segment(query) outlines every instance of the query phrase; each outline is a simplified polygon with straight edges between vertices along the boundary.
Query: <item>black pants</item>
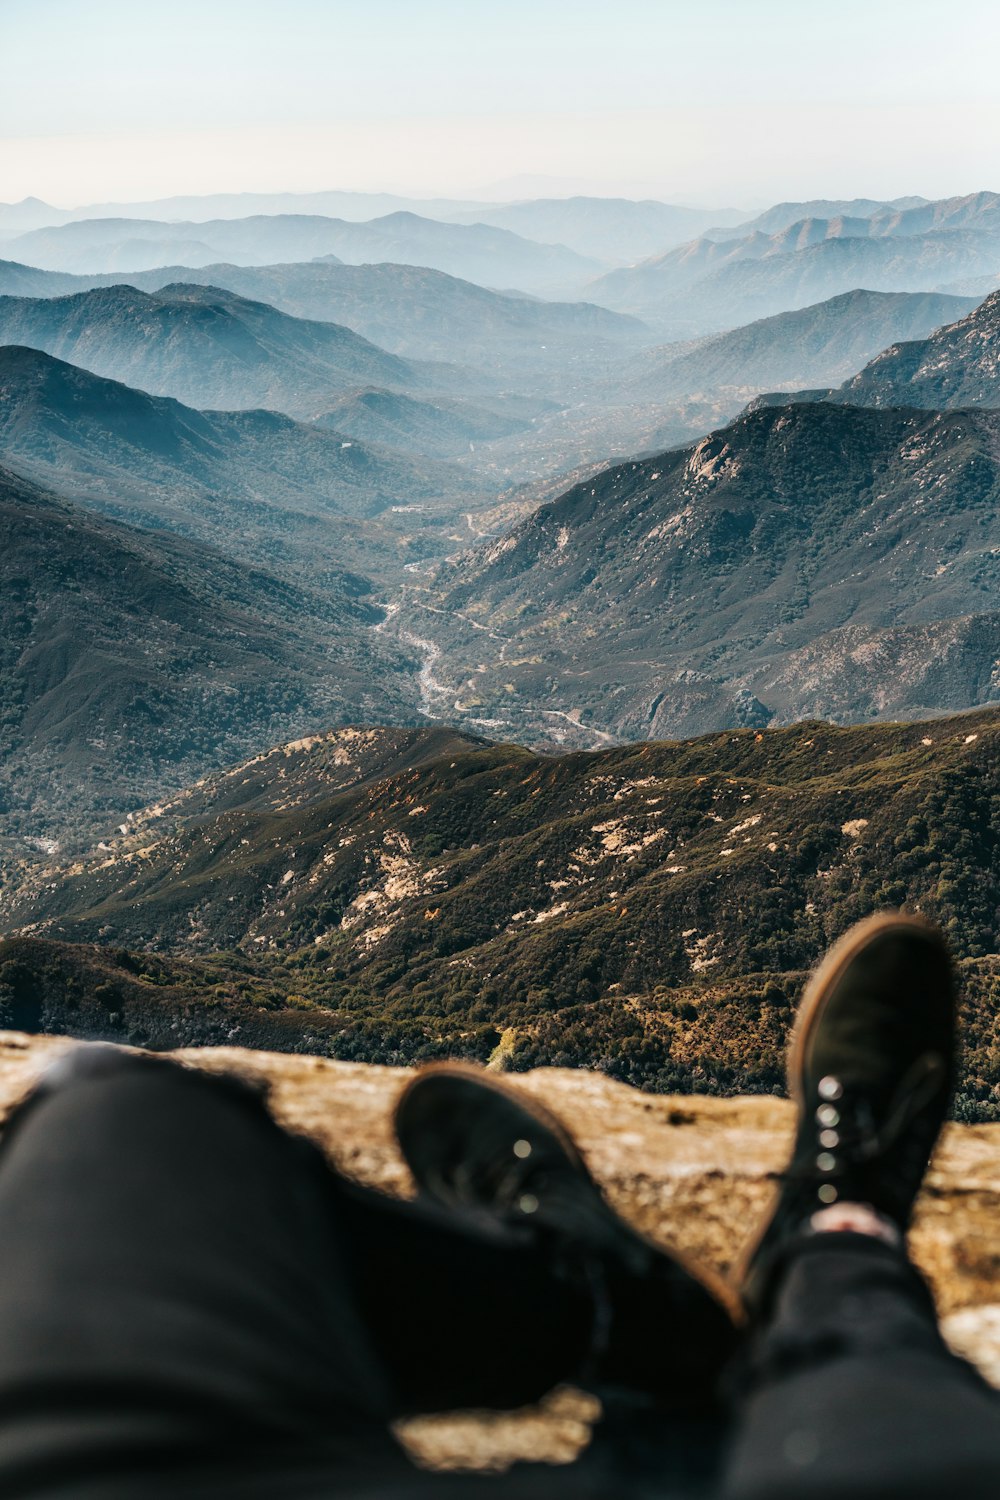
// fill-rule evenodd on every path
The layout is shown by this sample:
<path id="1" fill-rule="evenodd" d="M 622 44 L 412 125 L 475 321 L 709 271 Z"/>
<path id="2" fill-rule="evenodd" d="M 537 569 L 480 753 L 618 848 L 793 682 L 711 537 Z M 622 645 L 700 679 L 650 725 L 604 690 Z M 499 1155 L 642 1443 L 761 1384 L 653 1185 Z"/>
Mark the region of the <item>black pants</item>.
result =
<path id="1" fill-rule="evenodd" d="M 836 1233 L 806 1237 L 789 1250 L 769 1321 L 753 1338 L 738 1379 L 736 1430 L 730 1445 L 723 1490 L 726 1500 L 912 1500 L 995 1500 L 1000 1494 L 1000 1398 L 967 1363 L 950 1354 L 942 1340 L 929 1290 L 903 1254 L 868 1236 Z"/>
<path id="2" fill-rule="evenodd" d="M 533 1400 L 583 1366 L 591 1343 L 591 1304 L 582 1292 L 552 1277 L 547 1259 L 529 1232 L 508 1233 L 351 1186 L 329 1169 L 316 1147 L 279 1129 L 255 1094 L 235 1082 L 103 1048 L 87 1048 L 60 1064 L 8 1123 L 0 1150 L 0 1496 L 393 1495 L 463 1493 L 468 1482 L 419 1473 L 395 1443 L 387 1425 L 397 1415 L 467 1406 L 513 1407 Z"/>
<path id="3" fill-rule="evenodd" d="M 0 1497 L 79 1497 L 408 1497 L 680 1495 L 690 1493 L 684 1444 L 726 1450 L 717 1429 L 664 1415 L 633 1465 L 634 1447 L 607 1438 L 570 1470 L 526 1465 L 501 1479 L 428 1476 L 413 1468 L 390 1435 L 389 1422 L 399 1414 L 468 1406 L 519 1406 L 584 1369 L 591 1341 L 591 1306 L 585 1293 L 554 1277 L 533 1238 L 358 1190 L 329 1170 L 316 1148 L 277 1129 L 259 1100 L 238 1084 L 95 1048 L 51 1079 L 10 1121 L 0 1151 Z M 971 1371 L 942 1347 L 927 1294 L 902 1257 L 858 1236 L 805 1241 L 789 1262 L 771 1321 L 749 1349 L 722 1489 L 728 1500 L 804 1496 L 975 1496 L 1000 1493 L 1000 1404 Z M 668 1328 L 649 1327 L 642 1357 L 684 1362 Z"/>

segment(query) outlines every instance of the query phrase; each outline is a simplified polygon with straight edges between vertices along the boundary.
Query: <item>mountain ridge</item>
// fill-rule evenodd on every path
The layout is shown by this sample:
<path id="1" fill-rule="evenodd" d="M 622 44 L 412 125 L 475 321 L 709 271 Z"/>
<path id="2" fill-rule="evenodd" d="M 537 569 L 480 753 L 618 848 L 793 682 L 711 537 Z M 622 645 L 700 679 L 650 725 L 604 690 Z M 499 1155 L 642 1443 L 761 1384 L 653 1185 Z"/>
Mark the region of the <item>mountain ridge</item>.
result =
<path id="1" fill-rule="evenodd" d="M 427 375 L 342 326 L 296 319 L 222 289 L 181 284 L 169 285 L 153 294 L 120 284 L 55 298 L 14 298 L 0 295 L 0 343 L 30 346 L 108 378 L 201 408 L 229 409 L 267 407 L 300 417 L 312 415 L 334 396 L 363 384 L 413 389 L 426 385 Z"/>
<path id="2" fill-rule="evenodd" d="M 497 542 L 440 569 L 427 588 L 411 588 L 397 621 L 433 646 L 437 713 L 516 738 L 593 745 L 605 737 L 632 738 L 827 715 L 842 722 L 954 710 L 997 697 L 1000 653 L 993 583 L 1000 479 L 1000 416 L 986 411 L 877 410 L 819 403 L 762 407 L 690 446 L 608 469 L 544 505 Z"/>
<path id="3" fill-rule="evenodd" d="M 0 902 L 0 928 L 15 936 L 0 947 L 0 1000 L 115 1040 L 204 1041 L 217 1026 L 238 1027 L 244 1045 L 270 1034 L 282 1048 L 396 1063 L 442 1056 L 497 1057 L 510 1067 L 587 1065 L 658 1091 L 772 1091 L 782 1085 L 786 1034 L 805 975 L 834 936 L 870 910 L 906 903 L 946 925 L 965 979 L 962 1082 L 964 1118 L 992 1118 L 1000 976 L 993 915 L 1000 892 L 997 796 L 1000 718 L 995 708 L 933 722 L 842 728 L 810 722 L 784 729 L 727 731 L 692 740 L 635 744 L 588 754 L 537 755 L 511 744 L 471 744 L 450 731 L 347 730 L 284 748 L 212 782 L 203 801 L 152 810 L 68 872 L 53 863 L 6 889 Z"/>
<path id="4" fill-rule="evenodd" d="M 894 343 L 874 357 L 865 367 L 834 390 L 793 393 L 786 400 L 822 398 L 832 402 L 875 407 L 904 406 L 942 410 L 967 407 L 1000 407 L 1000 292 L 993 293 L 961 319 L 940 328 L 925 338 Z"/>
<path id="5" fill-rule="evenodd" d="M 854 289 L 817 304 L 776 315 L 700 340 L 694 348 L 673 353 L 669 345 L 647 350 L 632 360 L 636 380 L 659 395 L 723 386 L 746 387 L 770 382 L 774 390 L 783 383 L 770 379 L 776 369 L 809 366 L 809 378 L 800 384 L 820 385 L 815 376 L 818 368 L 837 368 L 850 375 L 858 368 L 858 349 L 867 348 L 878 354 L 901 339 L 892 336 L 893 330 L 905 324 L 930 332 L 974 309 L 976 300 L 931 293 L 893 293 Z"/>

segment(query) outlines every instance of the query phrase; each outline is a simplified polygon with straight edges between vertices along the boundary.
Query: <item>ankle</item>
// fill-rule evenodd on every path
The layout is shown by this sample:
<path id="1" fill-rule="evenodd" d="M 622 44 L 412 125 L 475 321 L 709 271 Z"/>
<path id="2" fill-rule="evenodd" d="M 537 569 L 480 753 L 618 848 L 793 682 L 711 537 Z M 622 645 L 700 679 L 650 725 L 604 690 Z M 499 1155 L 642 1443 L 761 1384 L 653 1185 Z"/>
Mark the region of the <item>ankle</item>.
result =
<path id="1" fill-rule="evenodd" d="M 902 1248 L 904 1238 L 899 1228 L 891 1219 L 868 1204 L 848 1201 L 834 1204 L 815 1212 L 808 1221 L 808 1231 L 814 1234 L 851 1233 L 871 1237 L 895 1249 Z"/>

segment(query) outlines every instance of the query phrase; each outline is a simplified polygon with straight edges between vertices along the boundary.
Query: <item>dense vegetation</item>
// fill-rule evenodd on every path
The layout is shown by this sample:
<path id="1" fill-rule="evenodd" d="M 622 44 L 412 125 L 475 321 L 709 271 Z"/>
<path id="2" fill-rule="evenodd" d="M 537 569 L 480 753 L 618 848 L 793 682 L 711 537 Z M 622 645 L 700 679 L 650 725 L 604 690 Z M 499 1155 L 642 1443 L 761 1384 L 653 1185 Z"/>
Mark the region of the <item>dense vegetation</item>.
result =
<path id="1" fill-rule="evenodd" d="M 960 1108 L 968 1118 L 989 1115 L 1000 1086 L 998 915 L 1000 908 L 1000 713 L 982 712 L 933 723 L 838 729 L 821 723 L 555 757 L 453 740 L 428 759 L 420 734 L 392 746 L 392 771 L 367 774 L 380 740 L 299 748 L 287 777 L 248 773 L 242 806 L 230 778 L 202 787 L 195 805 L 168 808 L 77 873 L 50 874 L 5 902 L 4 927 L 32 932 L 0 949 L 7 1020 L 165 1045 L 223 1039 L 389 1062 L 456 1054 L 487 1059 L 498 1047 L 508 1066 L 589 1065 L 653 1089 L 771 1090 L 780 1086 L 783 1042 L 804 972 L 848 923 L 879 907 L 906 905 L 942 922 L 961 962 L 967 988 L 966 1067 Z M 342 764 L 336 789 L 309 764 Z"/>

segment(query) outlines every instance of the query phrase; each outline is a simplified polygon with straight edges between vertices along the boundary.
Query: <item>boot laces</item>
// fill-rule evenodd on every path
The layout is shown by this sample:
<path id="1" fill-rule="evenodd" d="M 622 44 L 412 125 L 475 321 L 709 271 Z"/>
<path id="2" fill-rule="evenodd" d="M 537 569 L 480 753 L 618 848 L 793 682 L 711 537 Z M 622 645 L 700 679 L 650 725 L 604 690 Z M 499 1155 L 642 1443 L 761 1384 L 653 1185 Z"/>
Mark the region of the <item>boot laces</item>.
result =
<path id="1" fill-rule="evenodd" d="M 920 1149 L 922 1166 L 926 1159 L 921 1133 L 914 1133 L 911 1128 L 941 1088 L 947 1072 L 945 1061 L 937 1052 L 927 1052 L 918 1057 L 904 1075 L 893 1094 L 881 1125 L 877 1123 L 871 1101 L 866 1097 L 852 1098 L 836 1079 L 830 1079 L 837 1089 L 836 1128 L 819 1128 L 816 1141 L 808 1144 L 808 1158 L 804 1149 L 780 1176 L 785 1182 L 815 1184 L 817 1176 L 832 1183 L 859 1169 L 872 1166 L 900 1146 L 909 1154 Z M 821 1105 L 816 1115 L 818 1127 L 825 1125 L 824 1109 Z M 835 1193 L 829 1201 L 841 1195 Z"/>

